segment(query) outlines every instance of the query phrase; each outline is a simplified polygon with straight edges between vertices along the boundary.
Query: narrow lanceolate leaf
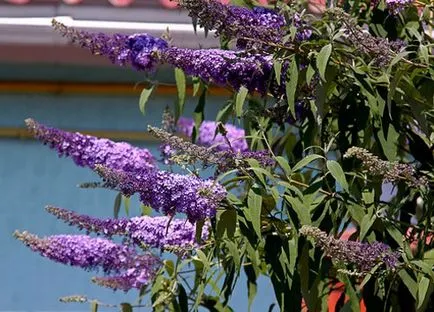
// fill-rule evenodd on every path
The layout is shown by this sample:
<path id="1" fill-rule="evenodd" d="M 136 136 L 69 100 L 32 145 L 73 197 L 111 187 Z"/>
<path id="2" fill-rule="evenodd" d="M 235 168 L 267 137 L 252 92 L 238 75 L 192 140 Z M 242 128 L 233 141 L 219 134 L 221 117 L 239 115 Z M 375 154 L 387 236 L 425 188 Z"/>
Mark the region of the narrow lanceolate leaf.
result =
<path id="1" fill-rule="evenodd" d="M 288 106 L 289 110 L 294 118 L 296 118 L 295 113 L 295 97 L 298 81 L 298 65 L 295 57 L 293 57 L 290 65 L 289 72 L 289 78 L 286 83 L 285 88 L 287 99 Z"/>
<path id="2" fill-rule="evenodd" d="M 243 86 L 242 86 L 238 92 L 236 96 L 235 106 L 236 108 L 236 115 L 237 117 L 241 117 L 245 100 L 248 93 L 248 89 Z"/>
<path id="3" fill-rule="evenodd" d="M 178 96 L 178 100 L 176 108 L 176 118 L 177 120 L 180 115 L 182 115 L 184 108 L 186 96 L 186 78 L 184 73 L 181 69 L 177 68 L 175 68 L 175 78 L 177 89 Z"/>
<path id="4" fill-rule="evenodd" d="M 145 114 L 145 110 L 146 104 L 150 96 L 153 91 L 155 86 L 154 85 L 149 88 L 144 88 L 141 93 L 139 101 L 139 108 L 142 114 Z"/>
<path id="5" fill-rule="evenodd" d="M 346 192 L 348 192 L 348 184 L 343 170 L 339 163 L 333 160 L 328 160 L 326 164 L 328 169 L 329 170 L 331 174 Z"/>
<path id="6" fill-rule="evenodd" d="M 256 234 L 259 238 L 261 235 L 261 231 L 260 227 L 261 221 L 261 216 L 262 198 L 261 196 L 256 194 L 253 190 L 249 190 L 248 198 L 247 202 L 250 213 L 251 219 L 252 224 Z"/>
<path id="7" fill-rule="evenodd" d="M 293 167 L 292 171 L 294 172 L 300 169 L 301 169 L 306 166 L 310 163 L 320 158 L 324 158 L 323 156 L 315 154 L 312 154 L 305 157 L 301 160 Z"/>
<path id="8" fill-rule="evenodd" d="M 319 72 L 319 74 L 322 80 L 325 81 L 325 74 L 329 58 L 330 58 L 331 53 L 332 49 L 332 44 L 328 44 L 322 48 L 317 56 L 316 60 L 316 64 Z"/>
<path id="9" fill-rule="evenodd" d="M 281 79 L 281 73 L 282 63 L 280 61 L 276 60 L 275 60 L 273 64 L 276 80 L 277 84 L 280 85 Z"/>

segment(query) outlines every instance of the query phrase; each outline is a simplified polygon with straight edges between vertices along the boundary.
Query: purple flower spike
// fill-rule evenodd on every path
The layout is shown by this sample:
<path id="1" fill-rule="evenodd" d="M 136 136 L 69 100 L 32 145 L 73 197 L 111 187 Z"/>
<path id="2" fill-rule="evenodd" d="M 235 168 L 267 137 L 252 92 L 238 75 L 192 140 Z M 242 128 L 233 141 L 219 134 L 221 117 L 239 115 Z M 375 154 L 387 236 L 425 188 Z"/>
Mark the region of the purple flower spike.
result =
<path id="1" fill-rule="evenodd" d="M 261 7 L 257 7 L 252 10 L 243 7 L 228 5 L 224 5 L 218 1 L 214 0 L 179 0 L 180 6 L 188 10 L 191 17 L 198 20 L 199 25 L 209 30 L 215 30 L 217 36 L 223 36 L 229 39 L 237 39 L 237 47 L 244 49 L 254 47 L 259 47 L 263 45 L 258 41 L 275 43 L 280 42 L 284 34 L 283 26 L 285 25 L 285 17 L 272 10 Z M 254 40 L 246 40 L 243 38 L 256 39 Z"/>
<path id="2" fill-rule="evenodd" d="M 184 249 L 198 247 L 195 240 L 196 226 L 186 220 L 174 219 L 165 216 L 159 217 L 151 217 L 147 216 L 135 217 L 128 219 L 123 218 L 119 219 L 101 219 L 79 214 L 69 210 L 55 207 L 46 207 L 47 211 L 70 225 L 76 226 L 89 232 L 93 232 L 110 237 L 114 235 L 120 235 L 128 237 L 136 244 L 140 246 L 145 245 L 156 248 L 167 249 Z M 209 236 L 208 225 L 204 225 L 202 232 L 202 237 L 204 240 Z"/>
<path id="3" fill-rule="evenodd" d="M 143 204 L 148 205 L 166 215 L 172 216 L 177 212 L 186 214 L 189 221 L 192 223 L 215 215 L 217 207 L 226 195 L 226 189 L 213 180 L 203 180 L 194 176 L 181 175 L 163 171 L 138 170 L 134 172 L 129 172 L 118 170 L 114 170 L 101 166 L 96 166 L 96 170 L 99 175 L 104 178 L 107 187 L 118 188 L 127 196 L 138 193 Z"/>
<path id="4" fill-rule="evenodd" d="M 172 47 L 162 52 L 161 56 L 165 63 L 181 69 L 188 75 L 199 77 L 205 81 L 214 83 L 221 86 L 229 86 L 236 90 L 242 86 L 246 87 L 249 91 L 257 91 L 265 96 L 266 91 L 267 81 L 271 78 L 272 68 L 272 55 L 264 54 L 255 54 L 217 49 L 205 49 L 197 50 Z"/>
<path id="5" fill-rule="evenodd" d="M 248 145 L 245 136 L 245 130 L 229 124 L 224 125 L 227 132 L 226 137 L 219 133 L 215 135 L 217 127 L 217 123 L 214 121 L 203 121 L 199 129 L 199 135 L 196 144 L 208 147 L 214 147 L 215 150 L 220 151 L 230 151 L 232 147 L 232 152 L 241 152 L 248 151 Z M 179 132 L 189 137 L 191 137 L 193 131 L 194 123 L 193 119 L 181 117 L 178 121 L 177 127 Z M 230 143 L 231 147 L 227 144 L 227 139 Z"/>
<path id="6" fill-rule="evenodd" d="M 104 139 L 82 134 L 77 132 L 75 133 L 64 131 L 60 129 L 45 126 L 31 119 L 26 119 L 26 123 L 29 130 L 36 138 L 47 144 L 53 149 L 57 150 L 59 156 L 64 156 L 71 157 L 77 166 L 87 167 L 94 169 L 96 165 L 103 165 L 115 169 L 120 169 L 126 171 L 133 171 L 139 169 L 155 169 L 155 160 L 149 150 L 135 147 L 125 142 L 114 142 L 108 139 Z"/>
<path id="7" fill-rule="evenodd" d="M 106 55 L 113 63 L 121 65 L 131 64 L 136 69 L 141 70 L 154 71 L 159 62 L 158 51 L 168 48 L 168 44 L 165 40 L 146 34 L 136 34 L 131 36 L 120 34 L 109 35 L 102 33 L 91 33 L 84 31 L 79 31 L 68 27 L 54 20 L 52 21 L 54 29 L 70 40 L 70 41 L 90 50 L 92 54 L 99 55 Z"/>
<path id="8" fill-rule="evenodd" d="M 303 225 L 300 230 L 300 234 L 314 239 L 316 245 L 322 249 L 327 256 L 335 260 L 341 261 L 347 264 L 351 264 L 355 265 L 360 273 L 369 273 L 378 263 L 383 263 L 388 270 L 395 270 L 399 264 L 399 260 L 400 254 L 391 250 L 389 246 L 380 242 L 367 243 L 352 241 L 347 241 L 333 238 L 326 233 L 315 227 Z"/>
<path id="9" fill-rule="evenodd" d="M 389 11 L 393 14 L 397 14 L 403 10 L 407 7 L 411 5 L 414 1 L 415 0 L 386 0 L 386 4 Z"/>
<path id="10" fill-rule="evenodd" d="M 120 272 L 129 270 L 133 268 L 146 271 L 153 271 L 159 260 L 150 254 L 137 254 L 135 249 L 123 245 L 119 245 L 108 240 L 100 238 L 94 238 L 84 235 L 57 235 L 40 238 L 35 235 L 25 232 L 14 232 L 15 237 L 20 240 L 27 246 L 34 251 L 51 260 L 68 265 L 80 267 L 87 270 L 95 270 L 101 267 L 105 273 Z"/>

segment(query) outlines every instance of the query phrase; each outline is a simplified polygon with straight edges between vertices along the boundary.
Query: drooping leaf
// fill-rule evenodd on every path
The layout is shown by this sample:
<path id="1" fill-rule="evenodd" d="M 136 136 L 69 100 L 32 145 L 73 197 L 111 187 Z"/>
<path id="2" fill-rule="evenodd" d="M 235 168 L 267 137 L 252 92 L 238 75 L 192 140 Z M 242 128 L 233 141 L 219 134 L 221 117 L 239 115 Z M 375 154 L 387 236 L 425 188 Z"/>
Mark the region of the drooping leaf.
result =
<path id="1" fill-rule="evenodd" d="M 346 179 L 345 174 L 342 168 L 339 163 L 334 160 L 327 160 L 326 165 L 331 174 L 346 192 L 349 192 L 348 183 Z"/>
<path id="2" fill-rule="evenodd" d="M 149 98 L 153 91 L 155 86 L 153 85 L 149 88 L 144 88 L 142 91 L 140 95 L 139 102 L 139 108 L 142 114 L 144 115 L 147 102 L 148 102 Z"/>
<path id="3" fill-rule="evenodd" d="M 237 117 L 241 117 L 243 112 L 243 106 L 248 93 L 248 89 L 243 86 L 242 85 L 237 93 L 235 103 L 235 107 L 236 115 Z"/>
<path id="4" fill-rule="evenodd" d="M 175 118 L 178 119 L 180 115 L 182 115 L 184 108 L 186 97 L 186 78 L 184 73 L 181 69 L 177 68 L 175 68 L 175 79 L 177 88 L 178 98 L 175 113 L 176 114 Z"/>
<path id="5" fill-rule="evenodd" d="M 298 75 L 299 71 L 297 61 L 295 57 L 292 57 L 292 59 L 289 68 L 289 72 L 288 70 L 289 77 L 287 80 L 285 87 L 287 99 L 287 102 L 289 110 L 294 118 L 296 118 L 295 105 L 295 97 L 298 81 Z"/>

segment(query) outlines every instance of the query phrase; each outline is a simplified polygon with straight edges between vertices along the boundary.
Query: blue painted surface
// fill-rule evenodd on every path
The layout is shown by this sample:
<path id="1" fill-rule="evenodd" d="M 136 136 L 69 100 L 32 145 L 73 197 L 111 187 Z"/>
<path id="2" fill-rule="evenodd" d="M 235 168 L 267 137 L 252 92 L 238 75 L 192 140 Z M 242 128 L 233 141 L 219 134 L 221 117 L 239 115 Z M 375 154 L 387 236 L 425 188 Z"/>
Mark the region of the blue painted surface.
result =
<path id="1" fill-rule="evenodd" d="M 12 237 L 14 229 L 26 230 L 41 235 L 47 235 L 63 233 L 73 233 L 73 230 L 45 212 L 44 205 L 51 204 L 96 216 L 111 216 L 115 193 L 105 190 L 85 190 L 75 187 L 78 183 L 98 180 L 96 176 L 89 170 L 75 166 L 70 159 L 59 159 L 53 151 L 33 140 L 0 139 L 0 245 L 0 274 L 2 282 L 2 288 L 0 292 L 0 310 L 41 311 L 89 311 L 88 305 L 58 303 L 57 298 L 65 295 L 82 294 L 109 303 L 116 303 L 135 300 L 137 293 L 133 292 L 126 294 L 101 288 L 92 284 L 89 279 L 96 273 L 86 272 L 49 261 L 32 252 Z M 0 96 L 0 127 L 10 127 L 23 126 L 24 118 L 31 117 L 54 126 L 81 129 L 132 130 L 145 130 L 148 124 L 159 125 L 160 117 L 166 103 L 173 103 L 173 96 L 154 98 L 149 104 L 146 116 L 142 116 L 138 110 L 137 97 L 105 96 L 35 95 L 4 95 Z M 268 306 L 275 300 L 271 285 L 265 280 L 259 283 L 259 295 L 255 302 L 253 311 L 267 311 Z M 232 305 L 235 311 L 247 311 L 246 280 L 242 277 L 234 294 Z M 219 106 L 224 104 L 224 100 L 214 99 L 208 103 L 206 118 L 214 118 Z M 187 106 L 186 116 L 194 109 L 194 101 Z M 156 145 L 145 144 L 157 155 Z M 150 311 L 148 307 L 137 311 Z M 132 215 L 135 211 L 132 204 Z"/>

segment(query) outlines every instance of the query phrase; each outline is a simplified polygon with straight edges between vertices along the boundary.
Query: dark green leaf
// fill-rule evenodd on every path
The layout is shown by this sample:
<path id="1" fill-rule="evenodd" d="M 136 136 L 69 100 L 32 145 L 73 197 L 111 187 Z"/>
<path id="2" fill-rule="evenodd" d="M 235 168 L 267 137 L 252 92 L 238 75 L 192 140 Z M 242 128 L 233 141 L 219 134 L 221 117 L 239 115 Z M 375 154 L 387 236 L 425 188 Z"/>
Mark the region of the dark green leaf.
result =
<path id="1" fill-rule="evenodd" d="M 217 221 L 217 225 L 216 234 L 217 238 L 221 238 L 226 235 L 229 238 L 233 238 L 233 237 L 235 233 L 237 221 L 237 214 L 235 209 L 227 209 L 222 212 L 218 212 Z"/>
<path id="2" fill-rule="evenodd" d="M 282 63 L 280 61 L 276 60 L 275 59 L 273 64 L 276 80 L 277 84 L 280 85 L 281 79 L 281 73 Z"/>
<path id="3" fill-rule="evenodd" d="M 350 191 L 348 190 L 348 184 L 343 170 L 339 163 L 334 160 L 327 160 L 327 164 L 326 162 L 327 167 L 331 174 L 346 192 Z"/>
<path id="4" fill-rule="evenodd" d="M 188 312 L 188 296 L 185 289 L 182 284 L 178 284 L 178 299 L 180 310 L 182 312 Z"/>

